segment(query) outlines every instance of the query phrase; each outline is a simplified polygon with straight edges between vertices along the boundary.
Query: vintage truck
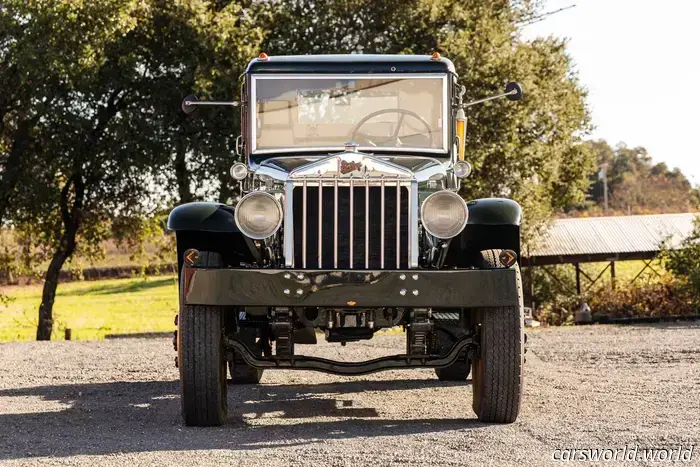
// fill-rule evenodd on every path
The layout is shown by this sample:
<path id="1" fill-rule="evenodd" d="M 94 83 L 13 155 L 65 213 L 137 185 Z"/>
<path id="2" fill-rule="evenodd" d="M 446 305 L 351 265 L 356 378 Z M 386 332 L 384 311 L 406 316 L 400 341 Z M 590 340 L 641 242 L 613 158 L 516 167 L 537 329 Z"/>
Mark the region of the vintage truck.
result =
<path id="1" fill-rule="evenodd" d="M 180 278 L 180 306 L 175 339 L 181 386 L 182 414 L 187 425 L 212 426 L 226 422 L 228 371 L 234 384 L 258 383 L 264 370 L 313 370 L 343 375 L 362 375 L 388 369 L 433 368 L 440 381 L 465 381 L 472 370 L 473 408 L 481 422 L 513 423 L 520 410 L 523 385 L 524 340 L 522 287 L 519 268 L 521 208 L 514 200 L 496 198 L 465 201 L 458 192 L 472 170 L 465 158 L 466 107 L 497 98 L 520 99 L 523 91 L 517 83 L 508 83 L 504 93 L 466 103 L 452 62 L 440 56 L 370 55 L 268 56 L 264 53 L 250 62 L 241 78 L 240 102 L 205 102 L 188 95 L 181 107 L 189 115 L 201 106 L 224 105 L 240 108 L 241 133 L 232 152 L 231 178 L 237 194 L 230 204 L 198 202 L 177 206 L 170 214 L 167 227 L 176 233 Z M 301 345 L 315 344 L 319 335 L 338 345 L 371 338 L 378 330 L 402 326 L 407 347 L 396 355 L 362 362 L 341 362 L 298 354 Z"/>

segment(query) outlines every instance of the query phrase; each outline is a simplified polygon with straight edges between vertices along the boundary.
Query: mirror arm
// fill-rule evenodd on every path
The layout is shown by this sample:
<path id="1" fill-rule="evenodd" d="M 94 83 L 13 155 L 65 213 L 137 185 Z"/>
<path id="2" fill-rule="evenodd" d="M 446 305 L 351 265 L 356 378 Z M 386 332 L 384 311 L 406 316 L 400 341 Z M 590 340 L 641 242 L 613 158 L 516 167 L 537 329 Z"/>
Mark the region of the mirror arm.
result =
<path id="1" fill-rule="evenodd" d="M 509 92 L 496 95 L 480 99 L 462 105 L 462 108 L 465 108 L 493 100 L 517 94 L 519 92 L 515 89 Z"/>
<path id="2" fill-rule="evenodd" d="M 241 104 L 237 101 L 185 101 L 184 104 L 186 107 L 193 106 L 230 106 L 237 107 Z"/>
<path id="3" fill-rule="evenodd" d="M 183 101 L 181 107 L 182 111 L 186 114 L 189 115 L 195 112 L 197 106 L 227 106 L 236 107 L 240 106 L 240 102 L 236 101 L 199 101 L 196 96 L 192 95 L 188 95 Z"/>

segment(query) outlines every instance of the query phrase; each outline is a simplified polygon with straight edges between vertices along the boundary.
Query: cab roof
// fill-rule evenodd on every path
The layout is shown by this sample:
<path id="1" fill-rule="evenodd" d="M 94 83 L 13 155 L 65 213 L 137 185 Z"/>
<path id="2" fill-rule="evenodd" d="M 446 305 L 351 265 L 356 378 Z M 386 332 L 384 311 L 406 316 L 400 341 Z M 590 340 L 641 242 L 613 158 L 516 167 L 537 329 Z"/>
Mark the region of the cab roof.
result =
<path id="1" fill-rule="evenodd" d="M 430 55 L 388 55 L 366 54 L 347 54 L 345 55 L 305 55 L 271 56 L 264 58 L 256 58 L 250 61 L 246 68 L 246 73 L 265 74 L 278 74 L 353 73 L 361 74 L 382 73 L 455 73 L 454 64 L 447 58 L 434 58 Z"/>

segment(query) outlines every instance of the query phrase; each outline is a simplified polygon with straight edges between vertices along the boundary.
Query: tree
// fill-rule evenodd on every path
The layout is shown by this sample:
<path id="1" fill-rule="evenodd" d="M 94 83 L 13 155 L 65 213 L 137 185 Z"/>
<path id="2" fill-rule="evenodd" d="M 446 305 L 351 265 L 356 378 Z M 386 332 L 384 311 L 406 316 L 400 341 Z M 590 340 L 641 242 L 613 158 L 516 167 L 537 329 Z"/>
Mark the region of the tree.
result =
<path id="1" fill-rule="evenodd" d="M 33 144 L 24 146 L 24 159 L 33 161 L 20 167 L 4 156 L 3 182 L 11 182 L 16 172 L 23 182 L 12 185 L 11 221 L 38 252 L 49 258 L 39 313 L 37 340 L 50 339 L 53 325 L 53 306 L 59 274 L 67 260 L 78 251 L 90 255 L 108 235 L 135 235 L 129 228 L 143 228 L 151 214 L 166 206 L 173 193 L 167 186 L 170 170 L 194 147 L 207 147 L 201 154 L 213 157 L 232 153 L 225 137 L 211 144 L 217 119 L 193 123 L 184 120 L 178 108 L 186 86 L 201 90 L 205 97 L 217 97 L 226 89 L 227 98 L 234 87 L 243 56 L 248 56 L 247 43 L 255 44 L 249 36 L 238 33 L 243 10 L 239 3 L 190 1 L 184 2 L 113 0 L 102 2 L 80 2 L 60 1 L 45 3 L 12 2 L 2 19 L 10 24 L 22 24 L 7 41 L 4 58 L 25 65 L 26 76 L 38 75 L 48 69 L 47 81 L 53 84 L 48 100 L 34 90 L 27 91 L 27 100 L 52 103 L 50 109 L 38 107 L 29 125 Z M 49 65 L 73 53 L 69 68 L 44 67 L 32 59 L 36 37 L 51 38 L 44 54 Z M 219 164 L 209 164 L 203 156 L 201 181 L 224 172 Z M 187 200 L 189 187 L 180 185 L 179 196 Z M 192 144 L 184 139 L 194 134 Z"/>
<path id="2" fill-rule="evenodd" d="M 228 170 L 234 161 L 235 140 L 240 131 L 240 121 L 233 109 L 222 107 L 205 109 L 201 118 L 190 118 L 180 111 L 180 104 L 184 96 L 194 94 L 203 99 L 228 101 L 237 98 L 239 77 L 250 58 L 257 55 L 263 31 L 257 24 L 256 13 L 246 2 L 219 1 L 215 2 L 153 0 L 151 14 L 133 34 L 132 44 L 141 64 L 148 67 L 148 73 L 140 82 L 138 91 L 142 98 L 142 105 L 149 110 L 149 116 L 141 122 L 149 131 L 154 142 L 170 159 L 170 164 L 163 167 L 164 183 L 176 186 L 175 198 L 182 204 L 200 198 L 217 199 L 225 203 L 230 196 Z"/>
<path id="3" fill-rule="evenodd" d="M 681 243 L 677 249 L 671 249 L 667 244 L 662 251 L 661 257 L 664 262 L 665 266 L 676 278 L 680 280 L 683 287 L 693 295 L 694 301 L 697 304 L 697 297 L 700 297 L 700 218 L 695 218 L 692 232 Z"/>
<path id="4" fill-rule="evenodd" d="M 53 304 L 60 270 L 75 253 L 94 254 L 102 239 L 114 234 L 128 235 L 148 224 L 142 221 L 174 200 L 187 201 L 202 197 L 229 200 L 228 173 L 241 123 L 229 108 L 206 109 L 206 118 L 188 119 L 178 110 L 182 96 L 194 93 L 205 99 L 228 100 L 236 97 L 239 72 L 262 49 L 274 54 L 343 52 L 422 53 L 439 52 L 454 60 L 470 99 L 498 92 L 511 78 L 523 82 L 527 97 L 516 105 L 501 100 L 470 109 L 467 151 L 476 171 L 464 186 L 464 196 L 510 195 L 525 205 L 529 226 L 540 225 L 552 211 L 583 199 L 593 161 L 587 148 L 578 143 L 588 128 L 588 112 L 563 42 L 552 38 L 527 42 L 520 37 L 518 24 L 536 11 L 536 2 L 499 0 L 420 0 L 375 2 L 367 0 L 222 1 L 110 0 L 95 2 L 6 0 L 0 8 L 0 84 L 13 90 L 0 98 L 0 222 L 11 222 L 31 245 L 32 254 L 50 258 L 45 280 L 37 338 L 51 338 Z"/>
<path id="5" fill-rule="evenodd" d="M 595 156 L 599 167 L 605 166 L 609 196 L 609 208 L 612 213 L 634 213 L 638 214 L 668 212 L 685 212 L 694 211 L 698 204 L 697 192 L 679 169 L 669 169 L 665 163 L 654 164 L 646 149 L 642 147 L 629 148 L 622 143 L 613 148 L 604 140 L 586 142 L 586 144 Z M 603 203 L 603 183 L 597 172 L 592 175 L 589 196 L 592 203 L 600 208 Z"/>

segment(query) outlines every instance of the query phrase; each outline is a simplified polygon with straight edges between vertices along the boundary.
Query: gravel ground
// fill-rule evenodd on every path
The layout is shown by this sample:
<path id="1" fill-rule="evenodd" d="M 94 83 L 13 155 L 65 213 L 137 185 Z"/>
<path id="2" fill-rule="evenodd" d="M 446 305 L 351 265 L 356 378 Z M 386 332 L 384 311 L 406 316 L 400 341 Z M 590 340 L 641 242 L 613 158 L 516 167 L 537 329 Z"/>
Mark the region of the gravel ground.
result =
<path id="1" fill-rule="evenodd" d="M 385 372 L 354 379 L 309 372 L 268 371 L 259 386 L 230 387 L 228 425 L 218 428 L 186 428 L 180 422 L 177 375 L 171 343 L 168 339 L 137 339 L 91 342 L 19 343 L 0 344 L 0 463 L 11 465 L 239 465 L 252 466 L 327 465 L 550 465 L 555 449 L 577 447 L 621 448 L 625 446 L 666 447 L 700 445 L 700 324 L 619 327 L 607 326 L 529 330 L 524 406 L 517 423 L 510 425 L 485 425 L 476 420 L 471 408 L 471 384 L 440 383 L 431 370 Z M 356 360 L 394 353 L 405 347 L 403 335 L 384 335 L 367 342 L 339 346 L 324 343 L 312 348 L 315 355 Z M 700 446 L 696 446 L 692 463 L 700 463 Z"/>

